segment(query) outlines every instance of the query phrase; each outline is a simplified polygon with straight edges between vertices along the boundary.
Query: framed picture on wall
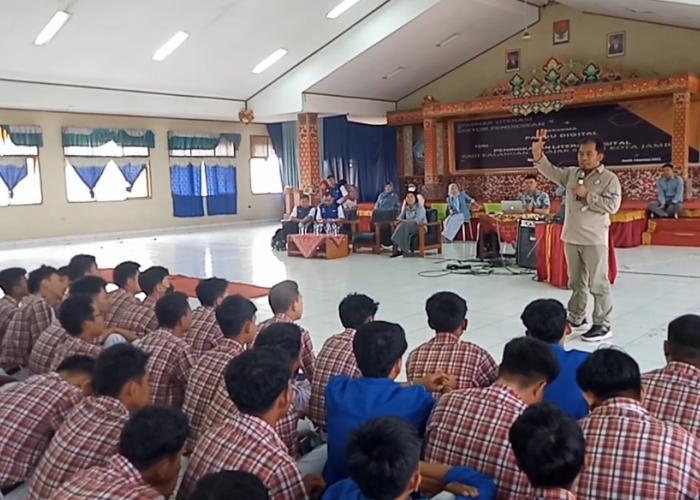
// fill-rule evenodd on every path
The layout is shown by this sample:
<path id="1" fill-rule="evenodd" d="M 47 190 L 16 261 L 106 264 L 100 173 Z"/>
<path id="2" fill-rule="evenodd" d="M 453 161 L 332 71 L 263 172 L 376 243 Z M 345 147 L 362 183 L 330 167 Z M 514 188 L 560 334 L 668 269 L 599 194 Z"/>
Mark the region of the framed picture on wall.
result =
<path id="1" fill-rule="evenodd" d="M 563 20 L 557 21 L 553 23 L 553 44 L 555 45 L 568 43 L 570 40 L 570 19 Z"/>
<path id="2" fill-rule="evenodd" d="M 516 72 L 520 70 L 520 50 L 506 51 L 505 70 L 507 73 L 512 72 Z"/>
<path id="3" fill-rule="evenodd" d="M 624 31 L 621 32 L 609 33 L 606 40 L 606 52 L 608 58 L 624 56 L 626 51 L 626 35 Z"/>

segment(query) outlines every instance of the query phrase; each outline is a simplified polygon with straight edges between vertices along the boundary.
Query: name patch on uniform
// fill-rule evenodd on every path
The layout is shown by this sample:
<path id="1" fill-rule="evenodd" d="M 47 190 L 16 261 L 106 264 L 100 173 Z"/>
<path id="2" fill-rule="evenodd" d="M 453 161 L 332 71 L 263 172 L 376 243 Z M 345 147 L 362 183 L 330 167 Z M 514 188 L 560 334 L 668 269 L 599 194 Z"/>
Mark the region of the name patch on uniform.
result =
<path id="1" fill-rule="evenodd" d="M 619 193 L 613 192 L 615 193 L 611 193 L 610 196 L 613 198 L 615 198 L 619 197 Z"/>

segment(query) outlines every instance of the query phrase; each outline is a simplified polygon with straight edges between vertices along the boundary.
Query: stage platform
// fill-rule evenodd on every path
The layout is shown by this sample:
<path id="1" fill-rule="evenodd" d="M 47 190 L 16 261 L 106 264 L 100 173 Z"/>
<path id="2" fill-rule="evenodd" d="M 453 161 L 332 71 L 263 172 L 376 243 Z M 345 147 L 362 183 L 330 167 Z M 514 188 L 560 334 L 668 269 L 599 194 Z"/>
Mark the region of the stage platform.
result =
<path id="1" fill-rule="evenodd" d="M 688 218 L 683 217 L 678 219 L 648 219 L 647 228 L 643 235 L 643 245 L 654 245 L 684 247 L 700 247 L 700 217 Z"/>

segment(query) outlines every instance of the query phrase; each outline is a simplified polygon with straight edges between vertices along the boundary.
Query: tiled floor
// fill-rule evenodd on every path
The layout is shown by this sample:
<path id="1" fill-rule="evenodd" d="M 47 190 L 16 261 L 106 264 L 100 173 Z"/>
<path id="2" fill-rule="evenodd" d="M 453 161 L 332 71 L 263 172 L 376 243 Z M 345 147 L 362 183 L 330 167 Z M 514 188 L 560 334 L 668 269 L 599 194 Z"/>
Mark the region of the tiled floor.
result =
<path id="1" fill-rule="evenodd" d="M 398 322 L 406 329 L 410 350 L 430 337 L 423 308 L 425 299 L 435 291 L 452 290 L 468 300 L 470 325 L 466 338 L 487 348 L 499 360 L 504 343 L 524 332 L 518 316 L 526 304 L 535 298 L 552 297 L 565 301 L 570 292 L 533 281 L 532 276 L 464 276 L 420 277 L 418 272 L 442 270 L 445 263 L 441 259 L 465 259 L 471 257 L 472 245 L 460 243 L 446 246 L 442 258 L 390 259 L 386 256 L 358 255 L 334 261 L 305 260 L 270 250 L 269 240 L 276 227 L 264 225 L 255 227 L 239 226 L 224 230 L 73 244 L 0 250 L 0 267 L 19 265 L 30 269 L 44 263 L 56 266 L 63 265 L 76 253 L 91 253 L 97 256 L 100 266 L 112 267 L 124 260 L 135 260 L 145 267 L 155 264 L 165 265 L 174 273 L 201 277 L 216 276 L 263 286 L 270 286 L 284 279 L 293 279 L 299 282 L 305 299 L 305 316 L 300 323 L 311 332 L 317 350 L 328 336 L 341 330 L 337 314 L 338 303 L 345 294 L 356 291 L 366 293 L 381 303 L 378 318 Z M 613 314 L 614 344 L 622 347 L 636 358 L 644 371 L 664 364 L 662 348 L 666 324 L 676 316 L 689 312 L 700 313 L 700 249 L 641 247 L 617 251 L 621 274 L 613 288 L 615 309 Z M 256 299 L 261 320 L 271 315 L 266 298 Z M 568 346 L 585 349 L 596 348 L 572 338 Z"/>

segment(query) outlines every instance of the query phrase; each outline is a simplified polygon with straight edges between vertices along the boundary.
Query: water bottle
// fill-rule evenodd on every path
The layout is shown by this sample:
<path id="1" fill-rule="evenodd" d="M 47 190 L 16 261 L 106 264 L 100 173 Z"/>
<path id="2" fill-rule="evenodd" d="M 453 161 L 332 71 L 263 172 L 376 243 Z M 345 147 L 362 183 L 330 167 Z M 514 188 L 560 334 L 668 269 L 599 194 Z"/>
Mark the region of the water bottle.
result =
<path id="1" fill-rule="evenodd" d="M 320 225 L 317 221 L 315 224 L 314 222 L 314 234 L 318 236 L 320 233 Z"/>
<path id="2" fill-rule="evenodd" d="M 333 236 L 337 236 L 338 234 L 338 228 L 337 224 L 333 223 L 332 226 L 332 232 Z"/>
<path id="3" fill-rule="evenodd" d="M 331 233 L 331 224 L 327 222 L 325 225 L 325 233 L 330 235 Z"/>
<path id="4" fill-rule="evenodd" d="M 299 222 L 298 227 L 298 231 L 300 235 L 301 235 L 305 234 L 306 230 L 305 225 L 301 222 Z"/>

